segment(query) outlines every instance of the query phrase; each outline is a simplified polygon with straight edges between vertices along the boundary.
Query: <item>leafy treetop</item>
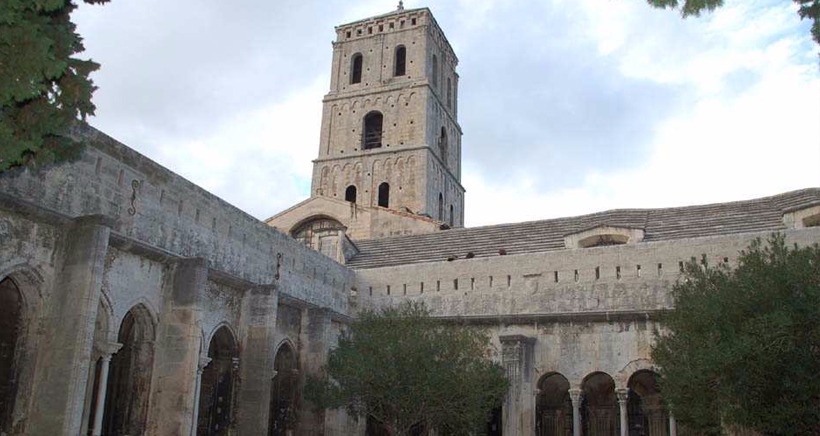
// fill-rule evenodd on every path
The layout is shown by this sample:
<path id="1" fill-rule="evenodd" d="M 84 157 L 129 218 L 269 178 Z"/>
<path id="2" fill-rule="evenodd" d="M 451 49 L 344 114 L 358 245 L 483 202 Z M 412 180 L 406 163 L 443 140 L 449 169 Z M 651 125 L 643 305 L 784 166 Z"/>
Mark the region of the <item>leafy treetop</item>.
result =
<path id="1" fill-rule="evenodd" d="M 735 271 L 723 265 L 717 267 L 689 262 L 682 279 L 673 289 L 674 307 L 664 319 L 665 332 L 658 336 L 651 357 L 660 367 L 662 393 L 678 422 L 692 430 L 717 434 L 729 427 L 749 428 L 763 434 L 820 434 L 820 245 L 799 248 L 787 246 L 782 235 L 773 235 L 765 244 L 758 239 L 740 254 Z"/>
<path id="2" fill-rule="evenodd" d="M 413 429 L 436 429 L 439 434 L 466 435 L 483 433 L 490 413 L 494 407 L 500 405 L 507 388 L 507 382 L 502 368 L 490 360 L 489 338 L 483 331 L 465 326 L 445 325 L 430 317 L 425 305 L 406 302 L 398 307 L 364 312 L 339 339 L 338 347 L 331 352 L 324 379 L 309 378 L 305 397 L 321 407 L 345 407 L 353 415 L 378 421 L 389 435 L 406 435 Z"/>
<path id="3" fill-rule="evenodd" d="M 95 88 L 88 76 L 100 66 L 89 60 L 76 59 L 74 55 L 83 51 L 82 41 L 69 15 L 77 6 L 73 0 L 1 0 L 0 14 L 0 172 L 16 166 L 44 163 L 71 158 L 79 153 L 81 145 L 67 137 L 68 128 L 78 119 L 94 113 L 91 96 Z M 82 0 L 88 3 L 105 4 L 108 0 Z"/>

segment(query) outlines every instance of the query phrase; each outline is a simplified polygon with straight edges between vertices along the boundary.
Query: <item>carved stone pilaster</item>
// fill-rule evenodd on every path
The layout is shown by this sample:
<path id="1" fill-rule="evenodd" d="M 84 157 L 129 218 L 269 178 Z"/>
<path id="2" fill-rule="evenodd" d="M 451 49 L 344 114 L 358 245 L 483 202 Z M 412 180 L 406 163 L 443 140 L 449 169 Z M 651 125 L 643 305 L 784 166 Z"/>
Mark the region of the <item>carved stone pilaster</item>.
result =
<path id="1" fill-rule="evenodd" d="M 532 381 L 533 375 L 533 351 L 535 338 L 519 335 L 506 335 L 499 337 L 502 347 L 502 363 L 510 384 L 504 404 L 504 425 L 503 434 L 533 434 L 535 430 L 535 396 L 531 394 L 534 388 Z"/>

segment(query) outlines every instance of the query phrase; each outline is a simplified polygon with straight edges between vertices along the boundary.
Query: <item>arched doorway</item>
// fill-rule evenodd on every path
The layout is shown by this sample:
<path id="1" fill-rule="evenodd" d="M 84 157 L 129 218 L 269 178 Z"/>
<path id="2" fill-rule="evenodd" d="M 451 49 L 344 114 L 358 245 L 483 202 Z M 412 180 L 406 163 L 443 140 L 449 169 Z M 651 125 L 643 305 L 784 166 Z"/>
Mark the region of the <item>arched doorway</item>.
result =
<path id="1" fill-rule="evenodd" d="M 10 433 L 13 425 L 13 412 L 16 398 L 18 374 L 19 370 L 18 366 L 20 341 L 22 322 L 23 301 L 20 291 L 15 283 L 9 278 L 5 278 L 0 281 L 0 434 Z"/>
<path id="2" fill-rule="evenodd" d="M 587 376 L 582 385 L 582 405 L 581 410 L 583 435 L 588 436 L 608 436 L 618 434 L 619 430 L 619 412 L 615 392 L 615 382 L 607 373 L 598 372 Z"/>
<path id="3" fill-rule="evenodd" d="M 232 428 L 233 412 L 235 359 L 238 359 L 238 349 L 232 333 L 226 326 L 221 326 L 213 335 L 208 348 L 208 356 L 211 360 L 203 370 L 201 377 L 201 384 L 197 431 L 200 435 L 228 435 Z"/>
<path id="4" fill-rule="evenodd" d="M 633 436 L 667 436 L 669 432 L 669 416 L 663 405 L 661 395 L 657 383 L 657 374 L 650 370 L 639 370 L 632 375 L 628 382 L 629 391 L 628 398 L 628 435 Z"/>
<path id="5" fill-rule="evenodd" d="M 103 435 L 137 435 L 145 433 L 153 360 L 153 342 L 155 337 L 153 320 L 147 308 L 141 305 L 136 305 L 126 314 L 121 323 L 118 335 L 118 342 L 123 346 L 111 359 L 104 415 Z"/>
<path id="6" fill-rule="evenodd" d="M 296 429 L 298 406 L 298 361 L 294 350 L 288 343 L 284 343 L 279 349 L 275 357 L 274 364 L 275 374 L 271 383 L 271 397 L 270 402 L 268 435 L 273 436 L 283 436 L 293 434 Z"/>
<path id="7" fill-rule="evenodd" d="M 573 413 L 572 404 L 569 393 L 570 384 L 564 376 L 558 373 L 550 373 L 542 377 L 538 384 L 539 394 L 536 400 L 536 432 L 538 436 L 565 436 L 572 435 L 573 427 Z"/>

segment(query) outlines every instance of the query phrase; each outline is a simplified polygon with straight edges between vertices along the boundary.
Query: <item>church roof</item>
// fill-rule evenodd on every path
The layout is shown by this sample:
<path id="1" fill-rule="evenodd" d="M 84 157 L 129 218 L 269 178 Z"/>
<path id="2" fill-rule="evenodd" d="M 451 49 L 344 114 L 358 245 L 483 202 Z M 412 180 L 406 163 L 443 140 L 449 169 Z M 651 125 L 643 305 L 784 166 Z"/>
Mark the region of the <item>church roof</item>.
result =
<path id="1" fill-rule="evenodd" d="M 346 264 L 355 269 L 383 267 L 417 263 L 445 261 L 450 256 L 461 258 L 471 252 L 476 257 L 499 256 L 499 249 L 511 255 L 565 249 L 565 236 L 598 226 L 608 226 L 644 229 L 643 242 L 649 242 L 748 233 L 785 230 L 783 213 L 820 204 L 820 188 L 809 188 L 763 198 L 741 201 L 681 207 L 652 209 L 619 209 L 572 217 L 470 228 L 454 229 L 435 233 L 356 241 L 359 253 Z"/>

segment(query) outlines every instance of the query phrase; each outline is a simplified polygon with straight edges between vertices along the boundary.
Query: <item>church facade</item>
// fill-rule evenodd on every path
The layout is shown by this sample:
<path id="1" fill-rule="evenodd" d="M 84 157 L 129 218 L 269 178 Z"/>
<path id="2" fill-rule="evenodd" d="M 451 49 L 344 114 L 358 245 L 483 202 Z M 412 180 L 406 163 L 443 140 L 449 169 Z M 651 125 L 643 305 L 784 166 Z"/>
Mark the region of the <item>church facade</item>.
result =
<path id="1" fill-rule="evenodd" d="M 423 300 L 436 317 L 486 327 L 511 383 L 506 400 L 486 425 L 491 435 L 675 435 L 677 423 L 663 408 L 649 353 L 660 314 L 671 306 L 670 292 L 685 261 L 694 258 L 732 265 L 751 240 L 779 231 L 801 246 L 820 242 L 820 187 L 751 200 L 680 208 L 615 210 L 574 217 L 464 229 L 464 189 L 461 184 L 461 129 L 458 123 L 458 58 L 428 8 L 400 10 L 336 27 L 330 89 L 324 99 L 321 132 L 309 199 L 261 222 L 93 128 L 81 125 L 73 134 L 88 145 L 77 161 L 39 169 L 19 169 L 0 174 L 0 434 L 19 435 L 207 435 L 364 435 L 368 426 L 338 411 L 315 411 L 300 398 L 305 375 L 319 372 L 340 331 L 363 309 Z"/>

